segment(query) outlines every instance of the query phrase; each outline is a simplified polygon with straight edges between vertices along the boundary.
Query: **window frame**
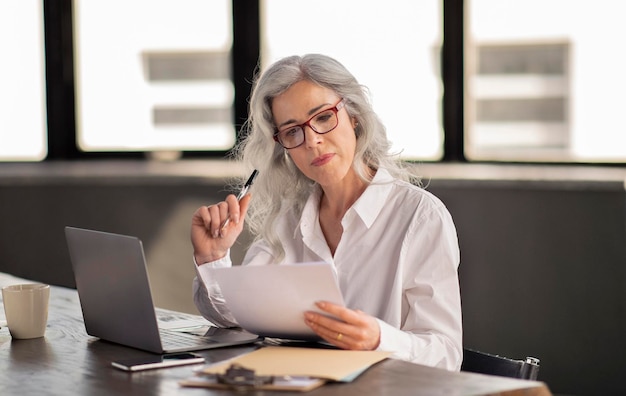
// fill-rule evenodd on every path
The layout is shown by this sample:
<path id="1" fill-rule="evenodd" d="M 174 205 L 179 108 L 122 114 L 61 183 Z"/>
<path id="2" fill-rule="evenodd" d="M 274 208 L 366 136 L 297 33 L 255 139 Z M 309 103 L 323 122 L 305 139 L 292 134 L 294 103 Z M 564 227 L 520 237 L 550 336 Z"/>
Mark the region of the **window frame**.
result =
<path id="1" fill-rule="evenodd" d="M 73 10 L 73 0 L 43 0 L 47 120 L 48 128 L 48 156 L 42 161 L 85 159 L 149 158 L 152 153 L 147 151 L 133 152 L 84 152 L 77 148 L 76 137 Z M 452 163 L 544 164 L 554 164 L 608 166 L 623 166 L 626 162 L 579 162 L 509 161 L 467 160 L 465 153 L 465 134 L 466 130 L 464 108 L 467 99 L 465 87 L 465 46 L 464 35 L 466 24 L 466 0 L 442 0 L 443 40 L 441 52 L 441 71 L 443 90 L 441 113 L 444 137 L 443 142 L 443 154 L 441 160 L 419 160 L 419 162 Z M 261 29 L 260 0 L 232 0 L 233 40 L 231 55 L 234 91 L 233 118 L 238 142 L 240 129 L 247 117 L 247 109 L 252 79 L 258 68 L 261 49 Z M 182 158 L 225 158 L 229 151 L 182 151 Z"/>

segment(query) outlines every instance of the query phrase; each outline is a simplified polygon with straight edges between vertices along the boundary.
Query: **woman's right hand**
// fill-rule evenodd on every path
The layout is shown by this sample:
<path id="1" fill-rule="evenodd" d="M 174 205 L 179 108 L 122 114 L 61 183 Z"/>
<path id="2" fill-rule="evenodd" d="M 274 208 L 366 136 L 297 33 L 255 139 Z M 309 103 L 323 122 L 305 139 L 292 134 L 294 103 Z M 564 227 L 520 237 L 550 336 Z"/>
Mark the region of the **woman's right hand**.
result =
<path id="1" fill-rule="evenodd" d="M 193 215 L 191 229 L 191 240 L 193 247 L 195 260 L 198 265 L 223 258 L 241 233 L 251 197 L 250 194 L 245 195 L 239 202 L 233 194 L 227 196 L 226 200 L 210 206 L 203 206 L 197 209 Z M 230 219 L 227 226 L 222 228 L 222 224 L 228 219 Z"/>

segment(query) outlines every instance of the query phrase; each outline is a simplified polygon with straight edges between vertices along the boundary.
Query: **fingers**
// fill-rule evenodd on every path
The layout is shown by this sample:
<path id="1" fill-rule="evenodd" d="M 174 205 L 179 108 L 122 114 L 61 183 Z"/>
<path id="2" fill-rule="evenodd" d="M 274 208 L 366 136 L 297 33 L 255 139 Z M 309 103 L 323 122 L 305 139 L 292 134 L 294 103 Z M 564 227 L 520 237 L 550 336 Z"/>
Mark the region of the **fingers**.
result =
<path id="1" fill-rule="evenodd" d="M 192 218 L 191 235 L 191 240 L 197 263 L 209 262 L 224 257 L 229 249 L 243 230 L 243 220 L 246 216 L 251 197 L 247 195 L 238 202 L 234 195 L 229 195 L 225 201 L 209 206 L 204 206 L 197 209 L 194 213 Z M 224 224 L 229 219 L 225 227 Z"/>
<path id="2" fill-rule="evenodd" d="M 355 311 L 339 305 L 324 301 L 320 301 L 315 304 L 320 309 L 333 315 L 348 323 L 354 323 L 356 324 L 362 321 L 362 311 Z"/>
<path id="3" fill-rule="evenodd" d="M 229 205 L 225 202 L 220 202 L 220 203 L 213 205 L 207 207 L 208 217 L 205 221 L 205 225 L 210 235 L 214 238 L 220 237 L 221 228 L 224 222 L 228 217 L 228 211 Z"/>
<path id="4" fill-rule="evenodd" d="M 226 202 L 228 207 L 227 214 L 229 221 L 235 224 L 239 224 L 240 220 L 246 215 L 251 198 L 250 194 L 247 194 L 238 201 L 234 195 L 230 195 L 226 198 Z"/>
<path id="5" fill-rule="evenodd" d="M 240 218 L 245 218 L 246 215 L 249 207 L 250 202 L 252 197 L 250 193 L 248 193 L 239 201 L 240 211 Z"/>
<path id="6" fill-rule="evenodd" d="M 346 349 L 355 349 L 350 346 L 355 343 L 352 337 L 353 331 L 352 327 L 337 320 L 328 318 L 322 315 L 311 313 L 305 313 L 305 323 L 310 327 L 321 337 L 328 342 L 339 347 Z"/>
<path id="7" fill-rule="evenodd" d="M 237 200 L 235 196 L 231 194 L 227 196 L 225 204 L 226 204 L 226 217 L 223 221 L 222 224 L 226 221 L 232 222 L 235 224 L 239 224 L 240 208 L 240 204 Z"/>
<path id="8" fill-rule="evenodd" d="M 305 313 L 305 323 L 321 337 L 328 342 L 332 344 L 345 349 L 360 350 L 373 350 L 377 348 L 380 342 L 380 329 L 377 320 L 361 311 L 356 311 L 334 304 L 326 302 L 320 302 L 316 304 L 320 309 L 336 317 L 336 318 L 331 317 L 315 312 L 309 312 Z"/>
<path id="9" fill-rule="evenodd" d="M 247 213 L 251 197 L 249 193 L 238 201 L 233 194 L 227 196 L 226 200 L 210 206 L 199 209 L 199 214 L 203 220 L 206 229 L 209 236 L 213 238 L 223 238 L 228 231 L 233 227 L 241 229 L 238 225 Z"/>

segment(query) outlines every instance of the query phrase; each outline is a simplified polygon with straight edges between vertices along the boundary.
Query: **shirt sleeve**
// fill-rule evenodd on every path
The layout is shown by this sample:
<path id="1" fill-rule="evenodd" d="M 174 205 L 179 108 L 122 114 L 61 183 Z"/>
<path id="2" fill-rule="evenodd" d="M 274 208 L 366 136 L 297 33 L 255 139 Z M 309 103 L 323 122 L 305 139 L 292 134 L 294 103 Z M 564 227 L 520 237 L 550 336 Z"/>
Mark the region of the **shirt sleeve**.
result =
<path id="1" fill-rule="evenodd" d="M 220 327 L 232 327 L 238 325 L 227 306 L 218 284 L 213 278 L 211 273 L 213 268 L 223 268 L 232 266 L 230 252 L 223 258 L 212 262 L 196 265 L 194 257 L 194 264 L 196 272 L 196 276 L 193 281 L 193 299 L 196 306 L 203 317 Z"/>
<path id="2" fill-rule="evenodd" d="M 216 281 L 212 276 L 212 269 L 219 268 L 231 267 L 232 263 L 229 250 L 227 254 L 224 258 L 215 261 L 196 265 L 194 257 L 194 264 L 196 272 L 196 276 L 193 281 L 193 297 L 194 303 L 203 317 L 220 327 L 229 327 L 238 326 L 238 323 L 230 311 L 226 303 L 222 293 Z M 249 249 L 246 254 L 242 265 L 265 265 L 270 263 L 274 260 L 269 247 L 264 241 L 256 241 Z"/>
<path id="3" fill-rule="evenodd" d="M 379 319 L 381 332 L 379 349 L 394 352 L 393 357 L 421 364 L 459 371 L 462 359 L 462 318 L 458 272 L 458 268 L 460 256 L 456 231 L 451 216 L 443 204 L 435 201 L 435 205 L 423 214 L 415 217 L 402 245 L 402 258 L 404 275 L 403 298 L 406 309 L 401 327 L 397 328 Z"/>

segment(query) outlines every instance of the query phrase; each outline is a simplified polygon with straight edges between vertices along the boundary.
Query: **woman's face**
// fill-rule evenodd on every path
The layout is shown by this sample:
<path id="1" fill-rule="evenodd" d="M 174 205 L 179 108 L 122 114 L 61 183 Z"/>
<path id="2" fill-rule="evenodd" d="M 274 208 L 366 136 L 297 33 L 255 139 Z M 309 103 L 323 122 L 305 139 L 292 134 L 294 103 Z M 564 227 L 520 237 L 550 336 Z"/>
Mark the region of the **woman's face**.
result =
<path id="1" fill-rule="evenodd" d="M 287 150 L 292 160 L 304 175 L 320 184 L 322 187 L 336 185 L 342 182 L 349 173 L 353 176 L 352 167 L 356 146 L 356 137 L 354 129 L 354 121 L 348 114 L 344 107 L 337 112 L 338 122 L 336 128 L 326 134 L 318 134 L 308 126 L 304 126 L 305 141 L 302 145 Z M 334 91 L 305 80 L 296 83 L 283 93 L 275 97 L 272 102 L 272 112 L 276 127 L 280 130 L 305 123 L 314 115 L 324 110 L 332 108 L 342 99 Z"/>

